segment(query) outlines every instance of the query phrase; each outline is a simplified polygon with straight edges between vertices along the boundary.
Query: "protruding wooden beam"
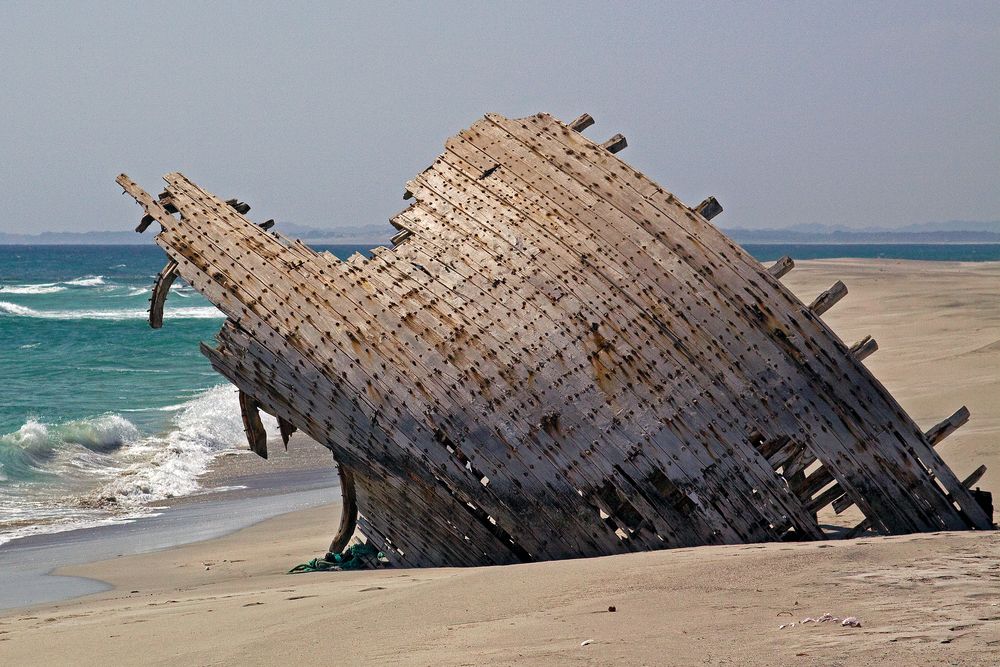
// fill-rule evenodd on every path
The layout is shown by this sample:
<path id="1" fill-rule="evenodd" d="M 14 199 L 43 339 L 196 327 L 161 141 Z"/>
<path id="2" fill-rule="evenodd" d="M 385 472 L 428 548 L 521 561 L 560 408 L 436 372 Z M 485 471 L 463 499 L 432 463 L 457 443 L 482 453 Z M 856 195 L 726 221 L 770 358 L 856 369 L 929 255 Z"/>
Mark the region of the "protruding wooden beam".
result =
<path id="1" fill-rule="evenodd" d="M 697 205 L 694 210 L 701 215 L 707 220 L 711 220 L 718 215 L 723 212 L 723 208 L 716 198 L 714 196 L 710 196 Z"/>
<path id="2" fill-rule="evenodd" d="M 293 424 L 281 417 L 277 417 L 280 435 L 286 450 L 287 450 L 289 441 L 291 436 L 297 429 Z"/>
<path id="3" fill-rule="evenodd" d="M 807 507 L 810 512 L 815 513 L 824 507 L 842 496 L 843 492 L 839 484 L 835 484 L 828 489 L 824 491 L 814 498 L 807 501 Z"/>
<path id="4" fill-rule="evenodd" d="M 847 287 L 843 282 L 838 280 L 833 286 L 819 295 L 808 307 L 815 315 L 819 316 L 825 313 L 848 293 Z"/>
<path id="5" fill-rule="evenodd" d="M 605 149 L 612 153 L 616 153 L 627 147 L 627 139 L 620 133 L 615 135 L 600 145 Z"/>
<path id="6" fill-rule="evenodd" d="M 963 486 L 968 489 L 975 485 L 983 476 L 987 470 L 987 465 L 981 465 L 962 481 Z"/>
<path id="7" fill-rule="evenodd" d="M 850 354 L 860 361 L 865 359 L 879 349 L 877 341 L 869 335 L 851 346 L 850 350 Z"/>
<path id="8" fill-rule="evenodd" d="M 355 531 L 357 526 L 358 508 L 353 475 L 351 471 L 344 466 L 337 464 L 342 496 L 341 518 L 338 530 L 329 547 L 329 552 L 338 554 L 344 551 Z"/>
<path id="9" fill-rule="evenodd" d="M 175 260 L 170 260 L 157 276 L 156 280 L 152 289 L 151 301 L 148 320 L 151 328 L 158 329 L 162 327 L 163 319 L 163 311 L 166 298 L 173 283 L 177 276 L 178 264 Z"/>
<path id="10" fill-rule="evenodd" d="M 232 199 L 226 200 L 225 204 L 226 203 L 240 214 L 245 215 L 251 210 L 251 206 L 234 198 Z"/>
<path id="11" fill-rule="evenodd" d="M 243 423 L 249 446 L 252 451 L 264 459 L 268 459 L 267 444 L 267 435 L 261 420 L 259 412 L 259 405 L 255 399 L 241 390 L 239 396 L 239 401 Z"/>
<path id="12" fill-rule="evenodd" d="M 155 220 L 153 216 L 147 214 L 142 217 L 139 223 L 135 229 L 135 231 L 139 233 L 143 233 Z"/>
<path id="13" fill-rule="evenodd" d="M 776 261 L 772 266 L 767 269 L 772 276 L 777 279 L 781 278 L 793 269 L 795 265 L 793 260 L 788 256 L 783 256 Z"/>
<path id="14" fill-rule="evenodd" d="M 398 245 L 404 241 L 408 238 L 413 235 L 412 231 L 407 229 L 403 229 L 392 237 L 391 237 L 390 241 L 394 246 Z"/>
<path id="15" fill-rule="evenodd" d="M 568 124 L 570 128 L 578 132 L 581 132 L 590 126 L 594 125 L 595 121 L 591 115 L 586 112 Z"/>
<path id="16" fill-rule="evenodd" d="M 166 209 L 164 203 L 155 200 L 128 176 L 123 173 L 116 178 L 116 182 L 122 187 L 124 192 L 131 196 L 144 208 L 146 213 L 134 231 L 143 233 L 154 220 L 159 220 L 163 226 L 163 221 L 172 213 L 176 213 L 176 208 L 171 205 L 171 210 Z"/>
<path id="17" fill-rule="evenodd" d="M 935 446 L 968 421 L 970 417 L 969 411 L 964 405 L 952 415 L 933 427 L 924 434 L 926 438 L 932 446 Z"/>

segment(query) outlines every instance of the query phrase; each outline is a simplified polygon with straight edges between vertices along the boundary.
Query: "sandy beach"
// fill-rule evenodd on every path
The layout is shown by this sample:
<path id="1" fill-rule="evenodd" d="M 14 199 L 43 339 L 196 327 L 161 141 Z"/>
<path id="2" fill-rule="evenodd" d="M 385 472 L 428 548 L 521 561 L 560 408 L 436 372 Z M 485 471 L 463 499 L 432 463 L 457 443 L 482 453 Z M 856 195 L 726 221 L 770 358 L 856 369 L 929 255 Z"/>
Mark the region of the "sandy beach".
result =
<path id="1" fill-rule="evenodd" d="M 0 617 L 0 663 L 7 664 L 379 664 L 454 665 L 507 664 L 611 664 L 992 665 L 1000 654 L 1000 535 L 993 532 L 934 534 L 812 543 L 710 547 L 495 568 L 402 570 L 286 575 L 288 568 L 324 552 L 336 522 L 337 506 L 330 503 L 272 517 L 223 536 L 164 549 L 61 567 L 57 573 L 107 582 L 108 590 L 51 604 L 11 610 Z M 783 280 L 806 302 L 840 278 L 851 293 L 823 317 L 847 344 L 872 334 L 881 348 L 865 362 L 923 428 L 929 427 L 966 404 L 973 419 L 938 448 L 960 478 L 985 463 L 990 469 L 978 486 L 1000 493 L 1000 308 L 1000 264 L 859 260 L 803 261 Z M 285 459 L 273 474 L 308 475 L 322 467 L 323 450 L 299 441 L 303 454 Z M 267 463 L 239 456 L 216 467 L 241 466 L 205 483 L 267 474 Z M 825 614 L 860 618 L 861 628 L 842 627 L 839 622 L 801 622 Z M 204 502 L 232 502 L 254 507 L 255 494 L 247 490 Z"/>

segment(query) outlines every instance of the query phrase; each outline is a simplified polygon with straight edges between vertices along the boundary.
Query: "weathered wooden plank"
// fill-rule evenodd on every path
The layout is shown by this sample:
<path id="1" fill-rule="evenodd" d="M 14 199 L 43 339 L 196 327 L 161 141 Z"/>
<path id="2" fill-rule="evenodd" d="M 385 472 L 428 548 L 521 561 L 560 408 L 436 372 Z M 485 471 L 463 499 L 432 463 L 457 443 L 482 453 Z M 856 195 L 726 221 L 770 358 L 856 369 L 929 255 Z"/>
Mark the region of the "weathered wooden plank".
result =
<path id="1" fill-rule="evenodd" d="M 791 257 L 787 256 L 783 256 L 773 263 L 772 266 L 767 269 L 769 274 L 776 279 L 780 279 L 794 268 L 795 264 Z"/>
<path id="2" fill-rule="evenodd" d="M 849 292 L 843 282 L 838 280 L 833 286 L 820 294 L 816 298 L 809 306 L 809 310 L 813 312 L 816 316 L 820 316 L 826 312 Z"/>
<path id="3" fill-rule="evenodd" d="M 259 413 L 259 404 L 247 393 L 240 391 L 239 396 L 240 409 L 245 431 L 251 451 L 267 460 L 267 435 L 262 423 Z"/>
<path id="4" fill-rule="evenodd" d="M 695 211 L 707 220 L 711 220 L 723 212 L 723 208 L 716 198 L 714 196 L 710 196 L 697 205 L 694 209 Z"/>
<path id="5" fill-rule="evenodd" d="M 151 328 L 157 329 L 162 327 L 164 304 L 173 283 L 177 276 L 178 263 L 172 258 L 163 269 L 159 272 L 154 283 L 151 294 L 149 316 L 148 320 Z"/>
<path id="6" fill-rule="evenodd" d="M 572 121 L 569 125 L 574 131 L 581 132 L 591 126 L 596 122 L 590 114 L 585 113 Z"/>
<path id="7" fill-rule="evenodd" d="M 946 419 L 937 424 L 926 432 L 925 439 L 934 447 L 970 420 L 970 411 L 964 406 L 963 406 Z"/>
<path id="8" fill-rule="evenodd" d="M 962 481 L 963 486 L 967 488 L 971 488 L 984 476 L 987 471 L 987 465 L 981 465 Z"/>
<path id="9" fill-rule="evenodd" d="M 344 465 L 337 465 L 342 497 L 340 522 L 337 532 L 332 540 L 328 551 L 335 554 L 342 553 L 348 545 L 357 528 L 358 510 L 357 498 L 353 473 Z"/>
<path id="10" fill-rule="evenodd" d="M 619 133 L 614 135 L 603 143 L 601 145 L 604 149 L 611 153 L 617 153 L 627 147 L 627 139 L 621 134 Z"/>
<path id="11" fill-rule="evenodd" d="M 878 344 L 869 334 L 851 346 L 850 352 L 854 357 L 860 361 L 868 357 L 879 349 Z"/>

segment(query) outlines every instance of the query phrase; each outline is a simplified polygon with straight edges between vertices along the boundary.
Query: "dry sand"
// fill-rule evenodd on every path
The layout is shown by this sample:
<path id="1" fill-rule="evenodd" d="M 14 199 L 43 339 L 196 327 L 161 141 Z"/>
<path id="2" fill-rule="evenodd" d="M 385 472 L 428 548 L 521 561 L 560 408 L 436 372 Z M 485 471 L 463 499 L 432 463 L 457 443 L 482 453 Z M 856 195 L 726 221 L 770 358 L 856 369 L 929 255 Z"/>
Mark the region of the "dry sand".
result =
<path id="1" fill-rule="evenodd" d="M 379 571 L 284 575 L 285 569 L 325 549 L 336 507 L 323 507 L 278 517 L 223 538 L 140 556 L 129 556 L 71 568 L 66 572 L 111 581 L 116 590 L 0 617 L 0 664 L 372 664 L 600 664 L 993 665 L 1000 662 L 1000 533 L 938 534 L 819 543 L 711 547 L 496 568 Z M 852 292 L 824 318 L 848 343 L 872 333 L 882 348 L 866 362 L 922 426 L 928 427 L 965 403 L 974 418 L 939 449 L 961 477 L 983 462 L 991 469 L 980 486 L 1000 492 L 1000 466 L 996 450 L 1000 420 L 1000 265 L 839 260 L 803 262 L 785 280 L 806 302 L 840 277 Z M 798 622 L 824 613 L 861 618 L 862 628 Z"/>

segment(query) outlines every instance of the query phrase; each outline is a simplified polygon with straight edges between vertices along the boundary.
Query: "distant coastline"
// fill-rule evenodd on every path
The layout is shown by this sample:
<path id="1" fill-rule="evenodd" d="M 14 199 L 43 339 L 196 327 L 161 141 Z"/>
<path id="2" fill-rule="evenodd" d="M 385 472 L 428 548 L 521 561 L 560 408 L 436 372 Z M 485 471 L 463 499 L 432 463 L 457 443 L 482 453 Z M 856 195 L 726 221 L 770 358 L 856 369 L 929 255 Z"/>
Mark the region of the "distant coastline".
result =
<path id="1" fill-rule="evenodd" d="M 857 230 L 819 225 L 802 225 L 781 229 L 763 229 L 723 228 L 722 232 L 741 245 L 794 245 L 933 244 L 951 245 L 960 244 L 1000 244 L 1000 221 L 951 221 L 913 225 L 900 229 Z M 331 229 L 279 222 L 275 229 L 285 236 L 315 245 L 367 245 L 372 247 L 387 244 L 395 231 L 387 225 L 361 225 Z M 144 245 L 149 243 L 149 238 L 129 230 L 116 231 L 66 232 L 43 232 L 36 234 L 0 233 L 0 245 Z"/>
<path id="2" fill-rule="evenodd" d="M 68 246 L 73 245 L 89 246 L 112 245 L 149 245 L 150 235 L 139 234 L 130 230 L 118 231 L 62 232 L 43 232 L 35 234 L 28 234 L 0 232 L 0 245 L 23 245 L 27 246 L 50 245 Z M 388 224 L 375 226 L 356 226 L 333 229 L 322 229 L 287 223 L 279 223 L 274 230 L 288 237 L 298 239 L 311 244 L 336 245 L 367 245 L 374 246 L 387 243 L 389 239 L 395 232 Z"/>
<path id="3" fill-rule="evenodd" d="M 809 231 L 793 229 L 723 229 L 724 233 L 738 243 L 743 244 L 811 244 L 834 245 L 869 244 L 991 244 L 1000 243 L 1000 232 L 985 230 L 896 231 L 891 230 L 869 231 L 838 230 L 828 231 Z"/>

